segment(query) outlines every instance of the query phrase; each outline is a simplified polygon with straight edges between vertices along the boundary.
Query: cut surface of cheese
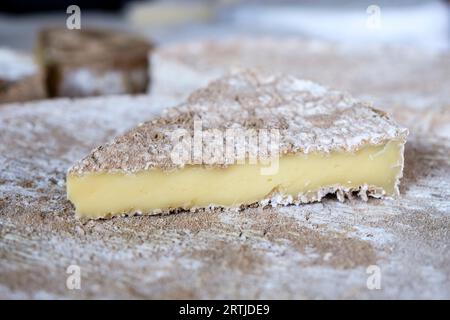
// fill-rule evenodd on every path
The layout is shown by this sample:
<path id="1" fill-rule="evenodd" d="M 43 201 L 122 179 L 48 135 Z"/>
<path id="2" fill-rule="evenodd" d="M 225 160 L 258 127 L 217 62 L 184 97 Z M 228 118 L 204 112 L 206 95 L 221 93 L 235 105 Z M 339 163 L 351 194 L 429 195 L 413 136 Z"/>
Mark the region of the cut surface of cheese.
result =
<path id="1" fill-rule="evenodd" d="M 338 186 L 340 191 L 358 190 L 362 185 L 380 189 L 380 194 L 397 195 L 395 184 L 402 167 L 401 157 L 403 150 L 401 141 L 391 141 L 384 145 L 364 147 L 354 153 L 336 152 L 329 154 L 316 153 L 308 155 L 289 155 L 281 157 L 278 171 L 273 175 L 260 175 L 261 165 L 233 165 L 226 168 L 210 168 L 199 166 L 189 166 L 176 171 L 148 170 L 135 173 L 94 173 L 79 177 L 73 175 L 68 177 L 69 194 L 72 201 L 79 204 L 76 210 L 81 213 L 87 212 L 92 217 L 102 217 L 105 213 L 140 212 L 151 212 L 173 208 L 195 208 L 212 206 L 231 207 L 254 203 L 269 197 L 279 195 L 294 197 L 301 195 L 310 201 L 320 198 L 320 191 Z"/>
<path id="2" fill-rule="evenodd" d="M 257 204 L 262 205 L 295 204 L 319 201 L 327 194 L 336 194 L 341 201 L 355 193 L 365 199 L 369 196 L 382 197 L 398 195 L 398 184 L 402 175 L 404 143 L 408 132 L 397 125 L 383 113 L 342 93 L 330 90 L 311 82 L 284 75 L 268 76 L 249 71 L 244 71 L 220 79 L 193 93 L 184 104 L 167 110 L 161 117 L 142 124 L 106 145 L 99 147 L 69 170 L 67 178 L 67 197 L 74 203 L 78 217 L 99 218 L 124 214 L 168 212 L 172 210 L 211 207 L 237 207 Z M 227 140 L 228 129 L 242 133 L 275 132 L 275 148 L 265 147 L 261 137 L 240 139 L 240 133 L 231 140 Z M 222 157 L 210 157 L 211 145 L 224 152 Z M 183 157 L 174 157 L 174 150 L 182 150 Z M 180 144 L 180 131 L 185 140 Z"/>

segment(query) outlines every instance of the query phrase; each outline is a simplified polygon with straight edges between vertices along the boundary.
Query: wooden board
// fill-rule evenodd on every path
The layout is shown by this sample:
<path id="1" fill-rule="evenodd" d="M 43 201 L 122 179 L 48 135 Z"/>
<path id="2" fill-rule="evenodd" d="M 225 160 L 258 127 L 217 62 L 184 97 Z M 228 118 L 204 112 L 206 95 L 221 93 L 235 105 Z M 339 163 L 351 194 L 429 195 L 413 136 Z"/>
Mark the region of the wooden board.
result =
<path id="1" fill-rule="evenodd" d="M 159 113 L 161 108 L 172 104 L 169 97 L 118 97 L 44 101 L 34 103 L 0 106 L 0 298 L 338 298 L 450 298 L 450 102 L 448 89 L 444 92 L 441 85 L 439 91 L 418 95 L 414 89 L 404 98 L 395 95 L 395 87 L 381 94 L 366 97 L 375 101 L 412 131 L 406 149 L 405 175 L 401 185 L 401 197 L 394 200 L 352 200 L 341 204 L 332 196 L 319 203 L 297 206 L 247 209 L 243 211 L 219 210 L 158 216 L 142 216 L 94 221 L 80 221 L 75 219 L 72 205 L 65 199 L 65 173 L 69 166 L 96 146 L 109 140 L 115 135 Z M 70 290 L 66 285 L 69 265 L 78 265 L 81 271 L 81 289 Z M 367 268 L 375 264 L 381 272 L 381 289 L 369 290 Z M 450 82 L 450 71 L 442 81 Z"/>

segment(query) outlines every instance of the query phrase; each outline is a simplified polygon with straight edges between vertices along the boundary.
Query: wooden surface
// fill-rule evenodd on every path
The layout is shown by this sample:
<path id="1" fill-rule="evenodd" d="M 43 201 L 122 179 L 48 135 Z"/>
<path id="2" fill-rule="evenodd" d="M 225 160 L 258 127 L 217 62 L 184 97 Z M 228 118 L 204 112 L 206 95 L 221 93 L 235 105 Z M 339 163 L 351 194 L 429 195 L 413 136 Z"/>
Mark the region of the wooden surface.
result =
<path id="1" fill-rule="evenodd" d="M 449 91 L 441 84 L 438 89 L 419 94 L 413 87 L 409 95 L 395 96 L 395 87 L 372 96 L 365 91 L 363 95 L 377 102 L 412 132 L 406 147 L 406 162 L 400 198 L 393 200 L 353 200 L 340 203 L 332 195 L 320 203 L 297 206 L 246 209 L 242 211 L 219 210 L 158 216 L 142 216 L 94 221 L 80 221 L 75 219 L 72 205 L 65 199 L 65 175 L 67 168 L 97 145 L 108 141 L 115 135 L 155 115 L 173 102 L 163 97 L 119 97 L 46 101 L 21 105 L 0 105 L 0 298 L 327 298 L 450 298 L 450 106 Z M 81 269 L 81 290 L 71 290 L 66 287 L 68 265 L 78 265 Z M 366 283 L 368 276 L 366 268 L 376 264 L 381 270 L 381 290 L 368 290 Z M 450 72 L 440 71 L 442 81 L 450 82 Z M 434 64 L 427 72 L 432 73 L 437 70 Z M 358 71 L 364 77 L 364 67 Z"/>

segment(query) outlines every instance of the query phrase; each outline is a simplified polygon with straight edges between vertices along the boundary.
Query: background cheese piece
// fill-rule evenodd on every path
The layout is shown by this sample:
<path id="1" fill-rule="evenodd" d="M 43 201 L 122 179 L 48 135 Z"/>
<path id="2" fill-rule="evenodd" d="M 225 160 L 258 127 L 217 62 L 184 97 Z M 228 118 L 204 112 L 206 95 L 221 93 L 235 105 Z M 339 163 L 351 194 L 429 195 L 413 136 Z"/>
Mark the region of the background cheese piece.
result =
<path id="1" fill-rule="evenodd" d="M 36 54 L 44 73 L 48 93 L 50 97 L 62 96 L 69 97 L 79 97 L 101 95 L 121 94 L 128 93 L 133 94 L 145 92 L 149 82 L 148 71 L 149 65 L 147 56 L 152 47 L 148 41 L 140 37 L 123 32 L 94 28 L 85 28 L 78 30 L 71 30 L 56 27 L 43 29 L 39 34 L 36 46 Z"/>
<path id="2" fill-rule="evenodd" d="M 368 44 L 360 48 L 312 39 L 284 36 L 277 37 L 269 36 L 234 36 L 232 37 L 209 40 L 204 39 L 170 43 L 158 47 L 150 56 L 152 67 L 150 74 L 154 80 L 149 88 L 152 93 L 177 95 L 179 101 L 183 101 L 192 91 L 204 86 L 213 80 L 239 68 L 257 68 L 270 73 L 288 73 L 303 79 L 307 79 L 350 93 L 355 96 L 379 102 L 383 108 L 389 108 L 389 112 L 397 112 L 396 105 L 403 105 L 406 97 L 419 105 L 428 104 L 434 107 L 438 104 L 447 106 L 448 96 L 450 61 L 448 53 L 421 49 L 415 47 Z M 419 71 L 422 77 L 416 77 Z"/>

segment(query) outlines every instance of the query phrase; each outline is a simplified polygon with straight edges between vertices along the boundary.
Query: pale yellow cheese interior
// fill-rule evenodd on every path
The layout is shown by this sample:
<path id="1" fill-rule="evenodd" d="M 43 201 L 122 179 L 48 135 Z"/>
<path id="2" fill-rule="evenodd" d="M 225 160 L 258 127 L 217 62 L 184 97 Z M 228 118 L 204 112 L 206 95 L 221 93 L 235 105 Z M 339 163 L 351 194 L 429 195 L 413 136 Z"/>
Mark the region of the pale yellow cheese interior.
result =
<path id="1" fill-rule="evenodd" d="M 396 181 L 402 169 L 403 159 L 403 141 L 391 141 L 383 145 L 364 147 L 353 153 L 347 152 L 315 153 L 295 155 L 284 155 L 279 160 L 279 169 L 275 175 L 261 175 L 261 164 L 237 164 L 222 168 L 208 168 L 201 166 L 187 166 L 181 169 L 170 171 L 152 169 L 132 174 L 128 173 L 99 173 L 69 174 L 67 178 L 68 199 L 75 204 L 77 216 L 95 218 L 116 214 L 137 212 L 150 213 L 158 209 L 204 207 L 212 204 L 218 206 L 230 207 L 253 203 L 266 198 L 273 192 L 279 192 L 285 195 L 312 194 L 323 188 L 339 185 L 346 188 L 356 188 L 365 185 L 382 189 L 388 195 L 395 195 L 397 191 Z"/>

